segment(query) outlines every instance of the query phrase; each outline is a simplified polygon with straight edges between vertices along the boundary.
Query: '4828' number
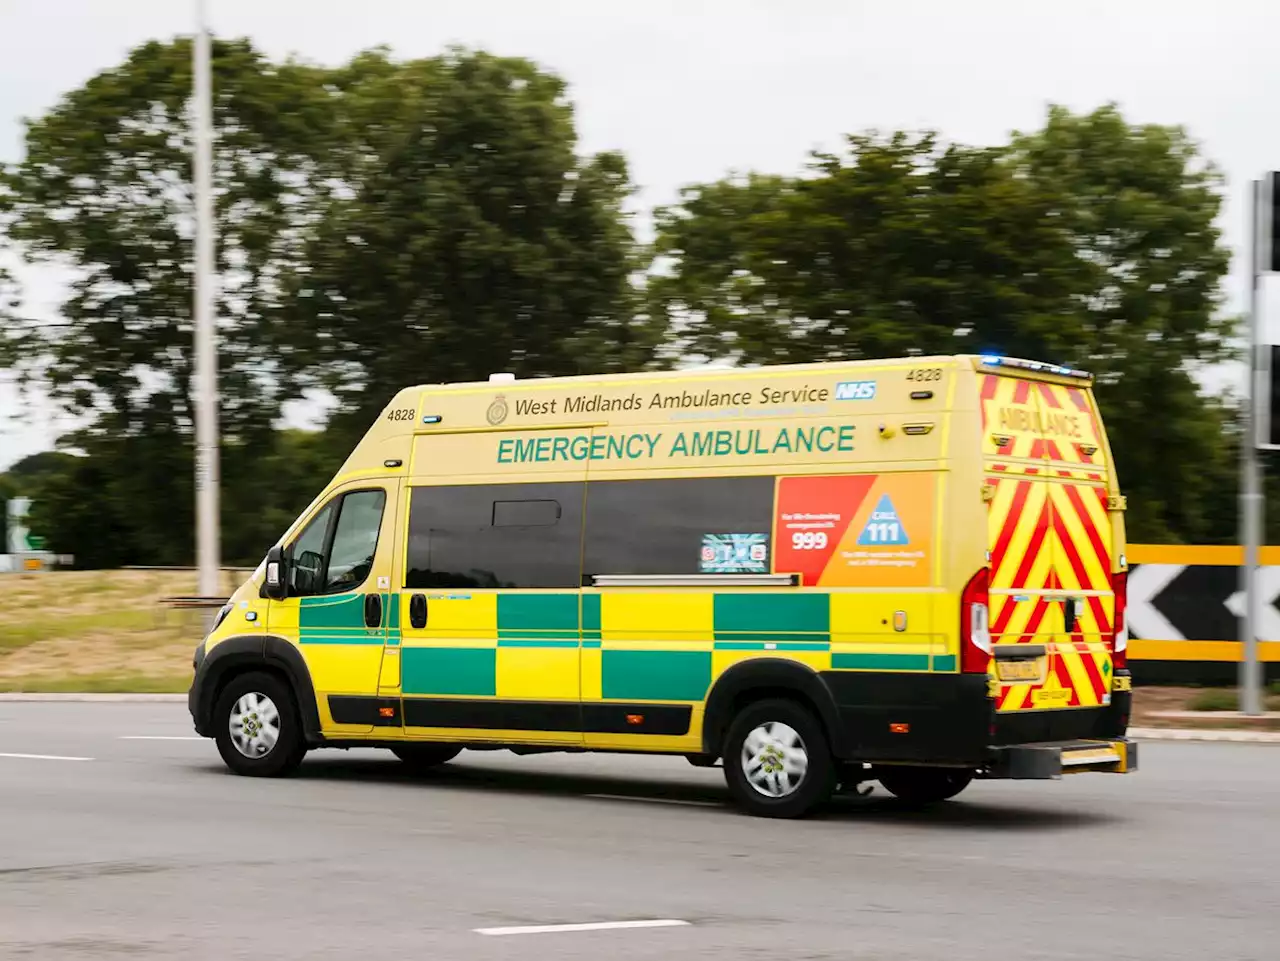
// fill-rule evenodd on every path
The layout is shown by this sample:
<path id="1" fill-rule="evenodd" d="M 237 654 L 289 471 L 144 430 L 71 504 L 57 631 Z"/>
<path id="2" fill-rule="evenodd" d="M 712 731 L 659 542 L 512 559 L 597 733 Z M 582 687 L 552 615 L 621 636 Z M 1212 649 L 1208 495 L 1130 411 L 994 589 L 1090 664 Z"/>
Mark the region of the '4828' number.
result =
<path id="1" fill-rule="evenodd" d="M 909 381 L 922 382 L 938 381 L 942 379 L 942 368 L 916 368 L 909 371 L 905 378 Z"/>

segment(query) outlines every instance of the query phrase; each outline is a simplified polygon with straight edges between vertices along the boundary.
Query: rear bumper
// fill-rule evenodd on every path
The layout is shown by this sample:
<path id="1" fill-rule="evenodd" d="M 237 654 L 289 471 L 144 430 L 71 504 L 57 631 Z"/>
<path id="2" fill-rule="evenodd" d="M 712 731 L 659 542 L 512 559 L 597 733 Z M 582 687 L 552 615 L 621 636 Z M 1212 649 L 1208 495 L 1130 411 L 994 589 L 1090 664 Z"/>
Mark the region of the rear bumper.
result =
<path id="1" fill-rule="evenodd" d="M 1095 707 L 1011 712 L 998 712 L 985 675 L 848 672 L 831 671 L 821 675 L 833 697 L 839 726 L 832 739 L 838 756 L 843 761 L 955 767 L 994 772 L 993 777 L 1057 777 L 1066 772 L 1114 770 L 1116 759 L 1078 765 L 1074 745 L 1126 745 L 1132 693 L 1119 684 L 1107 704 Z M 1126 749 L 1125 757 L 1136 756 L 1136 750 Z"/>
<path id="2" fill-rule="evenodd" d="M 988 765 L 983 772 L 984 777 L 994 779 L 1056 779 L 1073 773 L 1131 773 L 1138 768 L 1138 753 L 1136 741 L 1125 738 L 1038 743 L 1003 746 L 990 749 Z"/>

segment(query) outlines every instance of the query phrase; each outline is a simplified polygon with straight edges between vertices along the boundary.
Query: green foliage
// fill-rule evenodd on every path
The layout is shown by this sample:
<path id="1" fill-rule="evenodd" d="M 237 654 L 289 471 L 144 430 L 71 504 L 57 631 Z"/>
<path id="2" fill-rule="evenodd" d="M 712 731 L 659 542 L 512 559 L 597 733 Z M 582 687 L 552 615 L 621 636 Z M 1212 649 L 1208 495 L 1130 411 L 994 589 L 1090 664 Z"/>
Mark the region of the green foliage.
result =
<path id="1" fill-rule="evenodd" d="M 709 358 L 768 363 L 974 351 L 1045 359 L 1093 369 L 1120 476 L 1131 506 L 1129 533 L 1133 540 L 1229 542 L 1234 535 L 1232 411 L 1199 390 L 1193 375 L 1227 356 L 1233 323 L 1220 315 L 1220 284 L 1230 260 L 1214 222 L 1221 208 L 1220 177 L 1178 128 L 1128 125 L 1113 106 L 1080 117 L 1053 107 L 1044 129 L 999 148 L 943 147 L 932 135 L 853 136 L 841 155 L 816 154 L 805 177 L 790 178 L 754 176 L 688 188 L 679 206 L 659 212 L 657 249 L 665 271 L 651 286 L 652 310 L 683 348 Z"/>
<path id="2" fill-rule="evenodd" d="M 139 673 L 117 672 L 111 673 L 40 675 L 0 679 L 0 692 L 47 693 L 185 693 L 191 686 L 191 672 L 156 675 Z"/>
<path id="3" fill-rule="evenodd" d="M 755 176 L 687 189 L 680 207 L 658 211 L 658 254 L 673 261 L 673 271 L 652 284 L 655 309 L 695 352 L 713 358 L 732 357 L 748 364 L 954 352 L 988 339 L 1002 338 L 1006 352 L 1047 341 L 1062 347 L 1078 335 L 1058 317 L 1068 292 L 1053 268 L 1066 247 L 1047 221 L 1048 201 L 1010 169 L 1000 151 L 939 145 L 933 136 L 910 137 L 901 133 L 885 138 L 850 136 L 843 155 L 816 154 L 806 176 L 793 179 Z"/>
<path id="4" fill-rule="evenodd" d="M 277 343 L 302 374 L 340 398 L 338 426 L 361 432 L 397 388 L 426 381 L 483 379 L 492 371 L 512 371 L 521 377 L 631 368 L 647 362 L 650 345 L 643 327 L 632 323 L 636 300 L 629 276 L 640 266 L 623 209 L 631 189 L 624 160 L 617 154 L 578 158 L 572 112 L 562 81 L 523 60 L 453 51 L 442 57 L 396 65 L 377 50 L 360 56 L 331 79 L 340 92 L 339 149 L 326 156 L 327 173 L 347 187 L 329 198 L 286 285 L 288 307 Z"/>
<path id="5" fill-rule="evenodd" d="M 1063 357 L 1098 373 L 1097 394 L 1109 432 L 1121 480 L 1133 509 L 1128 519 L 1131 539 L 1161 542 L 1233 542 L 1237 461 L 1233 443 L 1234 413 L 1199 390 L 1192 376 L 1208 365 L 1228 359 L 1236 319 L 1221 314 L 1221 282 L 1229 267 L 1229 255 L 1215 222 L 1221 210 L 1221 177 L 1180 128 L 1128 125 L 1113 106 L 1082 117 L 1054 107 L 1043 131 L 1014 138 L 1012 161 L 1020 173 L 1052 197 L 1053 217 L 1074 252 L 1072 293 L 1085 336 L 1082 348 Z"/>
<path id="6" fill-rule="evenodd" d="M 36 260 L 72 267 L 76 277 L 60 323 L 44 324 L 0 317 L 0 359 L 27 379 L 39 375 L 50 395 L 71 413 L 109 413 L 112 430 L 136 434 L 151 424 L 147 409 L 164 411 L 176 425 L 190 426 L 192 213 L 190 120 L 191 48 L 188 40 L 140 45 L 121 66 L 102 72 L 60 100 L 47 114 L 27 124 L 24 159 L 5 176 L 12 236 Z M 324 148 L 332 122 L 320 71 L 297 64 L 270 64 L 245 41 L 214 43 L 217 208 L 222 422 L 229 434 L 264 429 L 291 393 L 287 372 L 260 349 L 279 301 L 281 271 L 293 256 L 316 188 L 308 179 L 315 153 Z"/>
<path id="7" fill-rule="evenodd" d="M 1211 688 L 1199 692 L 1195 695 L 1190 704 L 1190 709 L 1196 711 L 1214 712 L 1219 711 L 1239 711 L 1239 695 L 1236 690 Z"/>
<path id="8" fill-rule="evenodd" d="M 44 479 L 64 471 L 68 468 L 74 458 L 68 453 L 56 451 L 44 451 L 26 457 L 13 464 L 3 476 L 9 478 L 20 492 L 32 493 L 37 492 L 40 482 Z"/>
<path id="9" fill-rule="evenodd" d="M 31 527 L 47 537 L 51 551 L 74 554 L 76 567 L 86 569 L 110 568 L 130 564 L 181 566 L 190 564 L 194 553 L 194 489 L 190 438 L 159 417 L 136 436 L 122 437 L 112 445 L 97 445 L 89 456 L 69 457 L 61 471 L 46 478 L 32 507 Z M 336 448 L 332 438 L 317 432 L 278 431 L 252 444 L 231 440 L 222 449 L 221 533 L 223 561 L 232 565 L 253 566 L 334 473 L 348 451 Z"/>
<path id="10" fill-rule="evenodd" d="M 1203 367 L 1227 359 L 1235 321 L 1221 313 L 1221 284 L 1229 259 L 1218 232 L 1222 179 L 1180 128 L 1130 125 L 1112 105 L 1082 116 L 1053 107 L 1043 128 L 990 148 L 943 143 L 933 134 L 850 135 L 839 152 L 815 154 L 800 177 L 749 175 L 686 188 L 678 205 L 657 212 L 654 250 L 639 249 L 627 218 L 633 185 L 620 154 L 580 155 L 565 82 L 525 60 L 454 49 L 434 58 L 398 62 L 377 48 L 334 68 L 268 60 L 244 40 L 214 42 L 223 530 L 223 558 L 251 565 L 314 494 L 395 390 L 412 383 L 477 379 L 499 370 L 529 377 L 643 368 L 697 357 L 757 364 L 992 350 L 1094 369 L 1122 484 L 1129 496 L 1131 540 L 1234 541 L 1237 435 L 1232 407 L 1196 387 Z M 190 42 L 146 43 L 27 124 L 22 162 L 0 172 L 0 232 L 35 260 L 71 267 L 76 279 L 56 324 L 20 318 L 14 284 L 0 272 L 0 365 L 41 386 L 87 426 L 63 440 L 69 451 L 11 471 L 8 489 L 39 491 L 32 525 L 85 566 L 190 563 L 192 539 Z M 324 434 L 279 431 L 281 407 L 310 387 L 330 391 L 339 405 Z"/>
<path id="11" fill-rule="evenodd" d="M 631 190 L 625 162 L 616 153 L 581 158 L 564 81 L 523 60 L 455 50 L 436 58 L 397 63 L 377 49 L 336 68 L 271 62 L 244 40 L 213 43 L 224 559 L 252 564 L 318 490 L 395 390 L 412 383 L 482 377 L 498 369 L 529 376 L 631 368 L 650 362 L 654 343 L 647 325 L 635 322 L 639 260 L 624 208 Z M 190 44 L 146 43 L 28 124 L 23 161 L 0 176 L 0 218 L 32 259 L 72 267 L 77 278 L 57 324 L 30 324 L 0 306 L 0 365 L 41 384 L 62 407 L 89 422 L 63 442 L 82 454 L 46 480 L 33 521 L 59 552 L 74 553 L 82 566 L 189 563 L 193 554 L 192 423 Z M 340 406 L 325 436 L 276 432 L 283 404 L 313 385 L 335 393 Z"/>

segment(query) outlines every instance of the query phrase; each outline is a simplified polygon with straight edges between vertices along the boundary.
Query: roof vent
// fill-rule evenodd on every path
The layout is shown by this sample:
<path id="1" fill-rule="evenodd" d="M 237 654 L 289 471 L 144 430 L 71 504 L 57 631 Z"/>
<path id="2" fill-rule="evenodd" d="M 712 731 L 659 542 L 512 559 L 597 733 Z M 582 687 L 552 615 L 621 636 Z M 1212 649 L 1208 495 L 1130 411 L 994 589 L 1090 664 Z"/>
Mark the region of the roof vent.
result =
<path id="1" fill-rule="evenodd" d="M 490 373 L 488 380 L 491 383 L 507 383 L 514 382 L 516 379 L 515 375 L 511 373 Z"/>

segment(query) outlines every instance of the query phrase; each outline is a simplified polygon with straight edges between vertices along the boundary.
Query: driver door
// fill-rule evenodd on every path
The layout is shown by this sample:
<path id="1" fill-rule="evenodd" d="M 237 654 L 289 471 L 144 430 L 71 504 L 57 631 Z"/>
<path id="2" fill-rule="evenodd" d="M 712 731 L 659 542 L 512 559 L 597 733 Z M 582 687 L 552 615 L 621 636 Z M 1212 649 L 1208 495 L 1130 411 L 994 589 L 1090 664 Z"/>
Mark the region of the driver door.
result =
<path id="1" fill-rule="evenodd" d="M 389 614 L 389 590 L 394 538 L 394 486 L 378 482 L 363 482 L 341 489 L 315 511 L 290 544 L 289 597 L 269 604 L 267 630 L 298 645 L 308 667 L 324 732 L 334 734 L 368 734 L 376 724 L 378 686 Z"/>

